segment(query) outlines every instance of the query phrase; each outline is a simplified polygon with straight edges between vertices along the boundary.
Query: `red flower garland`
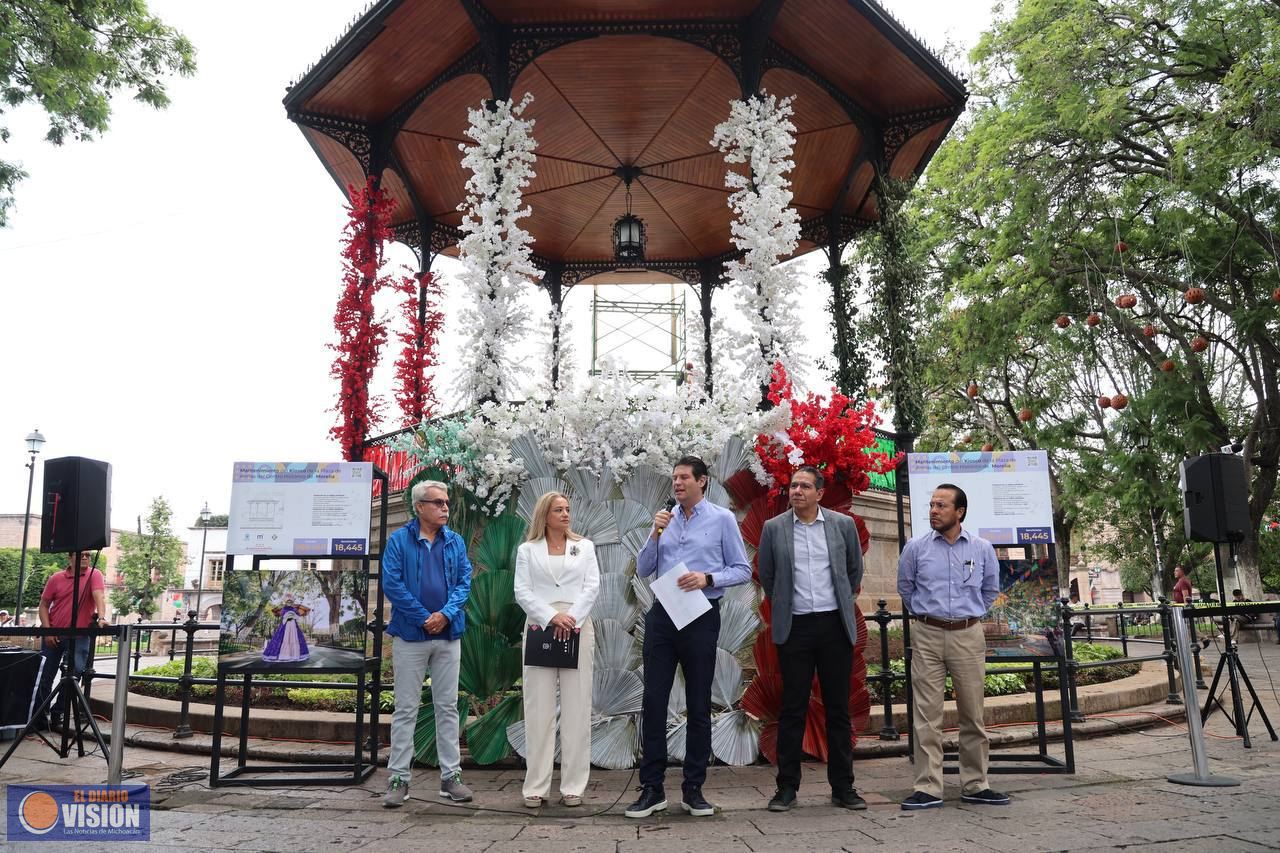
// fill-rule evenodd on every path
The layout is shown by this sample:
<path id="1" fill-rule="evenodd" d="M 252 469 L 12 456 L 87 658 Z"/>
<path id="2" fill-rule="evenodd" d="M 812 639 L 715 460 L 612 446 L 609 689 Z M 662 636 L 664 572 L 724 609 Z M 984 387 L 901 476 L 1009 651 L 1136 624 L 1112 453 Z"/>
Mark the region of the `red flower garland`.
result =
<path id="1" fill-rule="evenodd" d="M 395 397 L 402 414 L 402 426 L 412 426 L 433 416 L 438 404 L 432 378 L 427 375 L 427 369 L 436 365 L 435 352 L 437 338 L 443 323 L 443 314 L 438 308 L 441 292 L 439 284 L 431 273 L 425 272 L 413 277 L 403 277 L 396 287 L 407 295 L 401 309 L 408 330 L 396 334 L 404 347 L 395 364 L 396 377 Z M 425 309 L 421 311 L 421 300 L 425 300 Z"/>
<path id="2" fill-rule="evenodd" d="M 860 406 L 832 387 L 829 401 L 810 392 L 801 400 L 796 397 L 791 381 L 781 363 L 776 363 L 772 372 L 768 398 L 776 406 L 787 400 L 791 406 L 792 423 L 787 432 L 789 445 L 781 443 L 775 435 L 757 435 L 755 450 L 765 470 L 774 480 L 773 494 L 785 494 L 795 465 L 790 458 L 794 448 L 802 455 L 803 463 L 820 469 L 828 481 L 841 484 L 854 496 L 870 487 L 869 473 L 883 473 L 894 470 L 902 455 L 891 456 L 875 449 L 877 441 L 873 428 L 878 421 L 874 403 L 869 401 Z"/>
<path id="3" fill-rule="evenodd" d="M 334 323 L 339 342 L 328 345 L 338 354 L 332 363 L 331 374 L 340 384 L 338 400 L 334 408 L 339 419 L 329 432 L 340 444 L 344 460 L 353 461 L 361 459 L 363 445 L 372 430 L 381 420 L 381 401 L 370 397 L 368 387 L 379 359 L 379 352 L 387 337 L 386 323 L 377 320 L 372 299 L 379 288 L 389 285 L 389 277 L 378 275 L 383 259 L 383 246 L 392 234 L 390 223 L 394 204 L 370 176 L 362 190 L 348 185 L 350 202 L 342 247 L 343 267 L 343 290 L 335 310 Z"/>

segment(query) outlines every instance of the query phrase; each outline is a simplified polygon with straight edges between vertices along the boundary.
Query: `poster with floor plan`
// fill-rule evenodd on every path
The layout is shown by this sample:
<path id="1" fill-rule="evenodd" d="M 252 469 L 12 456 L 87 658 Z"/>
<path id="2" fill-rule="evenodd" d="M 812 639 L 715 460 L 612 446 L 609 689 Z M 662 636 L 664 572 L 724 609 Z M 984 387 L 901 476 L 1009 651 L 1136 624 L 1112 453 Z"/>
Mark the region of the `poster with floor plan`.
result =
<path id="1" fill-rule="evenodd" d="M 370 524 L 372 464 L 363 462 L 296 463 L 290 462 L 235 462 L 233 468 L 233 484 L 226 553 L 237 555 L 355 557 L 367 554 Z"/>

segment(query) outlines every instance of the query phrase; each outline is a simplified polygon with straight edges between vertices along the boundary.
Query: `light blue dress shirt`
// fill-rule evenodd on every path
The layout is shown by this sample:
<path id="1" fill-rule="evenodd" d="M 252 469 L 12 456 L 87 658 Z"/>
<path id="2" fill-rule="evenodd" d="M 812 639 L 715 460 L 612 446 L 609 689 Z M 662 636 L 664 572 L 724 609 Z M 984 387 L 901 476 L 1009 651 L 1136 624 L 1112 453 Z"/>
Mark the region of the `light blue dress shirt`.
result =
<path id="1" fill-rule="evenodd" d="M 793 548 L 794 556 L 792 613 L 796 615 L 829 612 L 839 609 L 834 589 L 823 514 L 819 507 L 816 520 L 807 524 L 793 514 Z"/>
<path id="2" fill-rule="evenodd" d="M 677 506 L 670 522 L 656 541 L 650 536 L 637 556 L 637 574 L 642 577 L 652 575 L 663 576 L 682 561 L 689 571 L 713 574 L 715 587 L 702 590 L 709 599 L 719 599 L 723 594 L 723 588 L 748 582 L 751 578 L 751 567 L 747 559 L 737 520 L 732 511 L 704 499 L 693 507 L 692 513 L 687 519 L 682 508 Z"/>
<path id="3" fill-rule="evenodd" d="M 935 530 L 910 539 L 900 555 L 897 587 L 900 598 L 911 614 L 953 620 L 984 616 L 999 595 L 999 567 L 993 546 L 988 541 L 970 533 L 962 528 L 960 534 L 953 544 Z"/>

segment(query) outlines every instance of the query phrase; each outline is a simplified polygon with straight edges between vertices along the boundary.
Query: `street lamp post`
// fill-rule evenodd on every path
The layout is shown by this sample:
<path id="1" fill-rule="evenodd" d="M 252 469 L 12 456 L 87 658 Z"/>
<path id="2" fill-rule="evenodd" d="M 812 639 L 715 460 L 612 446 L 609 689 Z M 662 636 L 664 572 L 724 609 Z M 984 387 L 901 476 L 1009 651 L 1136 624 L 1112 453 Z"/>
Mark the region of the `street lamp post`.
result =
<path id="1" fill-rule="evenodd" d="M 33 491 L 35 459 L 45 442 L 45 438 L 37 429 L 28 435 L 25 440 L 30 457 L 27 467 L 29 468 L 29 482 L 25 513 L 19 572 L 17 588 L 17 605 L 15 611 L 15 624 L 20 624 L 23 607 L 26 555 L 27 555 L 31 500 Z"/>
<path id="2" fill-rule="evenodd" d="M 207 540 L 208 523 L 211 517 L 211 513 L 206 501 L 199 515 L 202 528 L 202 543 L 197 586 L 197 595 L 195 613 L 197 621 L 200 617 L 203 588 L 203 574 L 205 563 L 205 551 Z"/>

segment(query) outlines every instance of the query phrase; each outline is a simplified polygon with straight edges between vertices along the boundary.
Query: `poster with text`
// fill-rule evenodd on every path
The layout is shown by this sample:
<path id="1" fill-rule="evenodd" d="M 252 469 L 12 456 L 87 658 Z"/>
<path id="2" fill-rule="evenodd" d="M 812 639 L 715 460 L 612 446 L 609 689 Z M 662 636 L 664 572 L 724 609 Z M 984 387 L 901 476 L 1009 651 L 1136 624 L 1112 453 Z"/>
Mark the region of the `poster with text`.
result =
<path id="1" fill-rule="evenodd" d="M 999 451 L 985 452 L 908 453 L 909 486 L 913 536 L 929 531 L 929 500 L 934 489 L 944 483 L 954 484 L 965 491 L 969 504 L 962 526 L 996 545 L 1040 545 L 1054 542 L 1047 454 L 1043 451 Z"/>
<path id="2" fill-rule="evenodd" d="M 359 557 L 367 553 L 370 529 L 372 465 L 364 462 L 302 463 L 276 462 L 235 462 L 233 470 L 233 482 L 227 546 L 227 554 L 243 555 Z"/>

